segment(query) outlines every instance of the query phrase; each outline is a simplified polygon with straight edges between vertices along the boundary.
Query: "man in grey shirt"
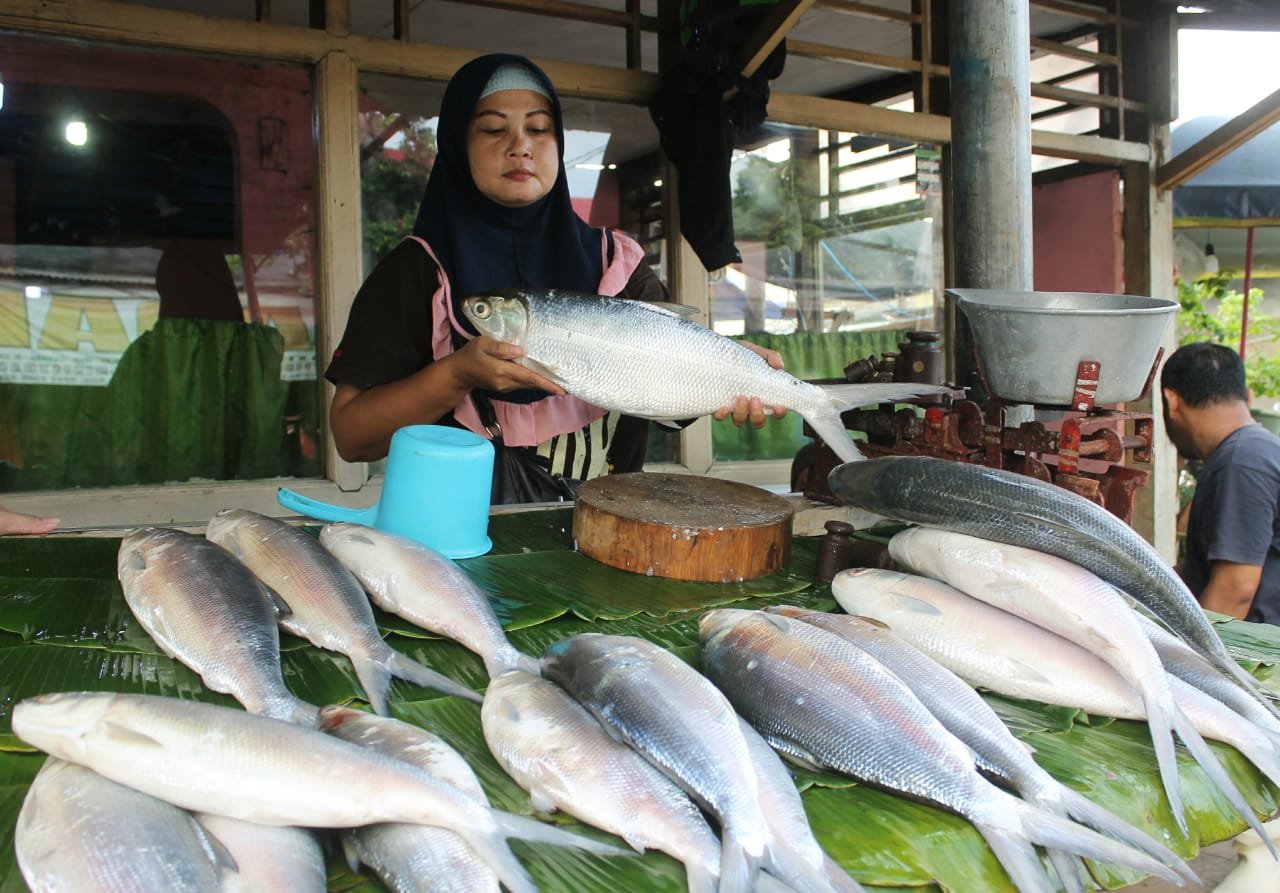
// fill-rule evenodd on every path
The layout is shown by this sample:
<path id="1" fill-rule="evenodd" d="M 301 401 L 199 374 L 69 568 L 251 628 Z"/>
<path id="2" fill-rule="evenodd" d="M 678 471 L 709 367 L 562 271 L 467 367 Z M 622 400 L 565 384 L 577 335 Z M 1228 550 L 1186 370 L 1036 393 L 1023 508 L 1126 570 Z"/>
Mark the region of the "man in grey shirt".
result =
<path id="1" fill-rule="evenodd" d="M 1237 353 L 1221 345 L 1194 342 L 1177 349 L 1163 366 L 1161 384 L 1167 433 L 1182 456 L 1203 461 L 1188 519 L 1185 559 L 1179 571 L 1204 608 L 1249 621 L 1280 623 L 1280 439 L 1255 422 L 1251 414 L 1243 364 Z"/>

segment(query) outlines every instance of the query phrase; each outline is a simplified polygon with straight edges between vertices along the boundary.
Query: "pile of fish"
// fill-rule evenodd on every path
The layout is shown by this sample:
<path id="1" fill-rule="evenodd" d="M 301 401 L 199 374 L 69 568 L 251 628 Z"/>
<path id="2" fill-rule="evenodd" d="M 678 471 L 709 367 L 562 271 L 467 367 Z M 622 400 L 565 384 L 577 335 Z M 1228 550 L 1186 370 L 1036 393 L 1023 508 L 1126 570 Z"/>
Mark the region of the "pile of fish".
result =
<path id="1" fill-rule="evenodd" d="M 18 737 L 50 755 L 21 808 L 16 835 L 18 863 L 31 889 L 324 891 L 323 841 L 339 841 L 354 871 L 363 863 L 392 890 L 535 891 L 533 879 L 507 843 L 513 837 L 609 855 L 658 849 L 683 863 L 689 893 L 859 893 L 861 885 L 825 853 L 785 762 L 838 772 L 958 814 L 973 823 L 1020 893 L 1084 893 L 1088 859 L 1195 885 L 1195 875 L 1168 846 L 1048 775 L 974 688 L 1148 722 L 1171 813 L 1184 830 L 1174 735 L 1228 800 L 1256 828 L 1257 819 L 1203 739 L 1224 740 L 1280 785 L 1280 719 L 1227 654 L 1188 593 L 1124 524 L 1076 505 L 1073 494 L 977 466 L 893 458 L 848 463 L 832 472 L 832 490 L 847 502 L 916 525 L 893 537 L 889 551 L 906 573 L 876 569 L 841 571 L 831 588 L 845 615 L 776 606 L 766 610 L 714 609 L 699 619 L 700 669 L 642 637 L 583 633 L 551 643 L 537 659 L 510 644 L 484 592 L 455 564 L 422 544 L 355 524 L 330 524 L 318 536 L 244 509 L 218 513 L 202 537 L 167 528 L 139 528 L 121 540 L 117 571 L 126 602 L 160 648 L 245 709 L 146 695 L 67 692 L 37 696 L 15 705 L 11 724 Z M 470 765 L 441 738 L 389 715 L 392 675 L 479 704 L 476 720 L 491 754 L 542 814 L 558 810 L 620 839 L 630 851 L 493 807 Z M 349 659 L 373 712 L 304 702 L 289 691 L 280 667 L 280 628 Z M 386 645 L 373 620 L 374 605 L 477 654 L 490 677 L 483 696 Z"/>

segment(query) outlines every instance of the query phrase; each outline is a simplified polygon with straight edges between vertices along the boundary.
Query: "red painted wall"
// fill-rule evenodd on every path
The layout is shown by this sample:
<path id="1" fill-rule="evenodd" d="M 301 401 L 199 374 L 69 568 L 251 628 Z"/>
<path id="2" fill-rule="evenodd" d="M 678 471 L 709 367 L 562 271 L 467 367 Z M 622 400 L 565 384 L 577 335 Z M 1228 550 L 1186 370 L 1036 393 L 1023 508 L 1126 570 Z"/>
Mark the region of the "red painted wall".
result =
<path id="1" fill-rule="evenodd" d="M 1033 235 L 1034 289 L 1038 291 L 1070 291 L 1115 294 L 1123 293 L 1122 206 L 1117 172 L 1104 172 L 1033 187 Z"/>

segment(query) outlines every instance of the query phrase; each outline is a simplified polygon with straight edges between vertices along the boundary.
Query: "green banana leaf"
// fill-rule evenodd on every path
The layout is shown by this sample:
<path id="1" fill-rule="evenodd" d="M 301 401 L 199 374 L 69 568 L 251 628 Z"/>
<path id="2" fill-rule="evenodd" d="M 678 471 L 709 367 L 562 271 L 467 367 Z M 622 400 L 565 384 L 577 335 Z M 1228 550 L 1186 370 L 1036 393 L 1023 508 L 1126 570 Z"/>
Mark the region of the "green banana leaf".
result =
<path id="1" fill-rule="evenodd" d="M 62 690 L 104 690 L 161 694 L 235 706 L 232 699 L 205 689 L 197 675 L 164 654 L 137 625 L 124 601 L 114 572 L 119 537 L 0 538 L 0 893 L 26 890 L 13 857 L 12 832 L 25 791 L 45 757 L 14 737 L 8 724 L 12 705 L 31 695 Z M 817 539 L 795 538 L 788 567 L 763 579 L 732 584 L 689 583 L 629 573 L 591 561 L 574 551 L 570 508 L 496 513 L 489 524 L 494 551 L 459 563 L 487 591 L 514 645 L 533 656 L 563 637 L 586 631 L 638 635 L 698 666 L 697 619 L 709 607 L 728 604 L 751 608 L 787 603 L 818 610 L 836 609 L 828 587 L 812 584 Z M 829 772 L 794 771 L 815 832 L 831 856 L 866 886 L 879 892 L 1012 893 L 1009 881 L 972 825 L 956 816 Z M 1146 725 L 983 693 L 989 703 L 1050 773 L 1190 858 L 1201 845 L 1229 838 L 1246 827 L 1187 753 L 1178 753 L 1191 836 L 1182 838 L 1167 807 Z M 543 891 L 679 893 L 685 889 L 683 866 L 661 853 L 606 858 L 555 847 L 512 843 Z M 398 681 L 392 691 L 393 715 L 439 734 L 468 759 L 494 807 L 532 815 L 529 798 L 499 767 L 484 744 L 477 705 Z M 347 659 L 286 635 L 282 637 L 282 665 L 290 690 L 310 703 L 368 704 Z M 479 657 L 396 616 L 375 610 L 377 621 L 391 646 L 480 691 L 488 679 Z M 1267 681 L 1280 654 L 1280 629 L 1232 621 L 1218 627 L 1233 654 Z M 1274 814 L 1280 794 L 1232 748 L 1214 743 L 1212 747 L 1260 817 Z M 379 880 L 348 868 L 334 846 L 329 857 L 329 891 L 386 893 Z M 1116 889 L 1140 879 L 1131 871 L 1090 864 L 1097 887 Z M 595 839 L 621 842 L 562 815 L 547 817 Z"/>

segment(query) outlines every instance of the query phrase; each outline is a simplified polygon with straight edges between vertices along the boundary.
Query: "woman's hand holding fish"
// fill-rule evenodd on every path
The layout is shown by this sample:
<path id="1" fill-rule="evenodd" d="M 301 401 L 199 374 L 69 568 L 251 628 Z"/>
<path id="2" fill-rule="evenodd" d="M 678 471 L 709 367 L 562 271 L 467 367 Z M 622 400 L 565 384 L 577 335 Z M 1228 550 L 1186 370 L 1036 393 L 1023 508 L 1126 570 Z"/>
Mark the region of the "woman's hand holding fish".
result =
<path id="1" fill-rule="evenodd" d="M 749 421 L 753 428 L 758 429 L 763 428 L 768 414 L 777 419 L 784 417 L 787 411 L 786 406 L 773 406 L 766 414 L 761 398 L 742 395 L 737 397 L 733 405 L 722 407 L 714 413 L 715 420 L 723 420 L 731 417 L 735 426 L 741 427 Z M 780 354 L 776 351 L 743 341 L 738 343 L 761 356 L 772 368 L 779 369 L 783 368 L 783 361 Z"/>
<path id="2" fill-rule="evenodd" d="M 470 388 L 482 388 L 500 393 L 504 393 L 523 388 L 537 388 L 555 395 L 565 394 L 565 390 L 557 384 L 520 364 L 516 361 L 524 356 L 524 349 L 516 344 L 499 341 L 488 335 L 481 335 L 462 348 L 454 355 L 459 366 L 456 373 L 461 381 Z"/>

